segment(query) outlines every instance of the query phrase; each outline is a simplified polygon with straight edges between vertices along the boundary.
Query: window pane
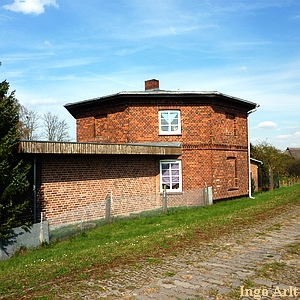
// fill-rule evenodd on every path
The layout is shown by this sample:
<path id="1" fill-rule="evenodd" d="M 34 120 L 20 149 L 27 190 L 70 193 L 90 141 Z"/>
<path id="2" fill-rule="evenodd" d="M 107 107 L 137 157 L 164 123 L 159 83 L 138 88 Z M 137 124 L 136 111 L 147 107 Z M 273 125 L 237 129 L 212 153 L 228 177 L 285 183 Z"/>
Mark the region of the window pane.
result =
<path id="1" fill-rule="evenodd" d="M 171 169 L 174 170 L 179 170 L 179 163 L 171 163 Z"/>
<path id="2" fill-rule="evenodd" d="M 172 125 L 178 125 L 178 119 L 173 119 L 171 122 Z"/>
<path id="3" fill-rule="evenodd" d="M 179 183 L 179 177 L 172 177 L 172 182 L 175 183 Z"/>
<path id="4" fill-rule="evenodd" d="M 167 126 L 161 126 L 161 130 L 164 131 L 169 131 L 169 127 Z"/>
<path id="5" fill-rule="evenodd" d="M 174 189 L 179 189 L 179 183 L 174 184 L 173 182 L 172 187 L 172 189 L 176 190 Z"/>
<path id="6" fill-rule="evenodd" d="M 172 176 L 173 176 L 177 175 L 178 177 L 179 173 L 179 170 L 172 170 L 171 172 Z"/>
<path id="7" fill-rule="evenodd" d="M 169 170 L 163 170 L 162 168 L 162 176 L 169 176 L 170 172 Z"/>
<path id="8" fill-rule="evenodd" d="M 161 113 L 161 120 L 165 120 L 167 123 L 169 119 L 169 117 L 168 113 Z"/>
<path id="9" fill-rule="evenodd" d="M 178 118 L 178 112 L 170 112 L 170 119 L 172 120 L 176 118 L 177 120 Z"/>
<path id="10" fill-rule="evenodd" d="M 168 124 L 167 120 L 163 119 L 161 121 L 161 125 L 168 125 Z"/>
<path id="11" fill-rule="evenodd" d="M 170 183 L 170 178 L 168 177 L 162 177 L 162 182 L 165 183 Z"/>
<path id="12" fill-rule="evenodd" d="M 162 190 L 164 187 L 165 185 L 167 190 L 170 189 L 170 184 L 168 184 L 164 183 L 162 186 Z"/>

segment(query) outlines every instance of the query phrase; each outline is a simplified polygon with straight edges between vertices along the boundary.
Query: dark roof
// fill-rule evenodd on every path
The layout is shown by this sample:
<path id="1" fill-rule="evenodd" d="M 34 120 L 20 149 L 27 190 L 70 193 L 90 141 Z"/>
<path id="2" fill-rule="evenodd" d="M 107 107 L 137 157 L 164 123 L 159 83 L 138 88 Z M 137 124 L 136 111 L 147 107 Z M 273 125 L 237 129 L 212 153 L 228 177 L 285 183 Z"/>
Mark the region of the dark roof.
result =
<path id="1" fill-rule="evenodd" d="M 296 159 L 300 159 L 300 148 L 289 148 L 289 147 L 285 150 L 284 154 L 286 154 Z"/>
<path id="2" fill-rule="evenodd" d="M 180 101 L 182 101 L 193 98 L 194 99 L 208 98 L 221 99 L 228 101 L 235 104 L 241 104 L 245 106 L 248 111 L 252 110 L 258 107 L 258 104 L 250 101 L 228 95 L 215 91 L 200 92 L 196 91 L 170 91 L 155 89 L 156 90 L 138 91 L 127 91 L 109 95 L 108 95 L 67 104 L 63 106 L 76 118 L 77 113 L 82 109 L 92 106 L 100 104 L 109 104 L 118 100 L 124 100 L 129 101 L 145 99 L 151 99 L 160 98 L 173 99 L 180 98 Z"/>

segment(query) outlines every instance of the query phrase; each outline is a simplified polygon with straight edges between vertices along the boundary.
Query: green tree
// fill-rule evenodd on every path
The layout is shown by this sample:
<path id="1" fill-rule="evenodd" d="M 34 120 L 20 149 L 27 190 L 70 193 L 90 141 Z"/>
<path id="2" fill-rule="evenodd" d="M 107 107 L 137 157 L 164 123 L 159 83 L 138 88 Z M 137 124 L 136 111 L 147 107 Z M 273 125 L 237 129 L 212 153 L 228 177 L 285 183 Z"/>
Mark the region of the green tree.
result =
<path id="1" fill-rule="evenodd" d="M 300 159 L 297 159 L 291 158 L 288 160 L 287 167 L 287 171 L 288 175 L 293 176 L 300 176 Z"/>
<path id="2" fill-rule="evenodd" d="M 23 225 L 20 219 L 20 217 L 28 205 L 28 201 L 22 197 L 29 188 L 29 183 L 27 176 L 31 165 L 26 165 L 18 158 L 18 150 L 20 139 L 18 133 L 20 105 L 15 97 L 15 91 L 9 93 L 9 83 L 5 80 L 0 85 L 0 238 L 5 238 L 9 237 L 11 229 L 18 226 Z"/>
<path id="3" fill-rule="evenodd" d="M 260 172 L 260 176 L 262 187 L 268 187 L 272 191 L 279 181 L 279 176 L 285 172 L 287 160 L 286 154 L 285 156 L 282 151 L 264 141 L 259 144 L 255 146 L 251 145 L 251 157 L 252 157 L 263 162 Z"/>

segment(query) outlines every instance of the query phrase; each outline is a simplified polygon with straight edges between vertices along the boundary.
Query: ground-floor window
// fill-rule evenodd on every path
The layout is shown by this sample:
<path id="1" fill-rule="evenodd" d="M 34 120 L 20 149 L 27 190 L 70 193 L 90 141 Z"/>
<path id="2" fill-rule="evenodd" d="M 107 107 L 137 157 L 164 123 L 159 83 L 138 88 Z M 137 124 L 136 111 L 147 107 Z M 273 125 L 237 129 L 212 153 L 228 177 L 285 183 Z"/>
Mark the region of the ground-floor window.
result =
<path id="1" fill-rule="evenodd" d="M 166 186 L 166 190 L 170 192 L 181 192 L 182 190 L 182 178 L 181 165 L 181 161 L 179 160 L 163 160 L 161 161 L 160 162 L 160 188 L 161 192 L 164 188 L 164 186 Z"/>

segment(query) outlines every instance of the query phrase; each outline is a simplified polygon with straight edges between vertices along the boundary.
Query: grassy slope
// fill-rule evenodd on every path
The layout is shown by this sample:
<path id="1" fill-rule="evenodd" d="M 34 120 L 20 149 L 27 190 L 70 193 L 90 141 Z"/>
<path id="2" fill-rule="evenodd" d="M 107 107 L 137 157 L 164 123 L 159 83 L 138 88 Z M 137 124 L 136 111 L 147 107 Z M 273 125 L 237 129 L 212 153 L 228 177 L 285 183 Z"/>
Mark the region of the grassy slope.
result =
<path id="1" fill-rule="evenodd" d="M 192 244 L 202 243 L 250 225 L 276 214 L 282 213 L 287 206 L 300 204 L 300 184 L 289 187 L 281 188 L 272 192 L 256 195 L 255 199 L 246 198 L 220 202 L 210 207 L 204 207 L 188 210 L 180 210 L 166 214 L 145 218 L 122 221 L 94 229 L 88 232 L 61 242 L 54 243 L 46 247 L 28 251 L 17 255 L 9 260 L 0 262 L 0 296 L 8 298 L 14 293 L 12 298 L 27 295 L 35 290 L 38 296 L 39 285 L 60 282 L 88 277 L 91 270 L 95 271 L 99 277 L 105 276 L 105 270 L 116 265 L 134 263 L 141 259 L 152 257 L 158 257 L 164 253 L 174 253 L 184 247 L 187 243 Z"/>

